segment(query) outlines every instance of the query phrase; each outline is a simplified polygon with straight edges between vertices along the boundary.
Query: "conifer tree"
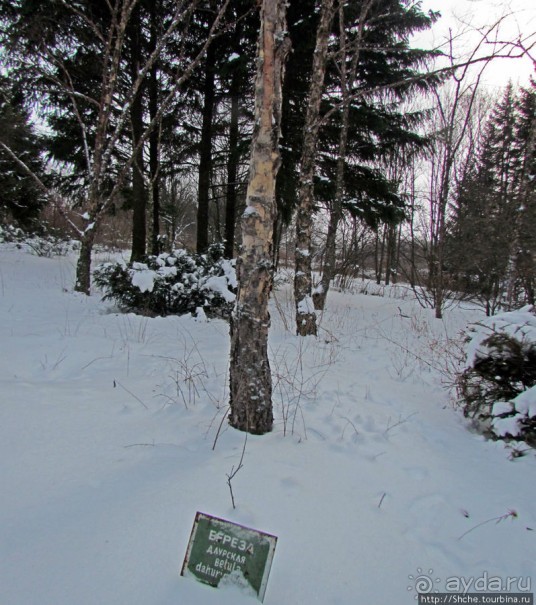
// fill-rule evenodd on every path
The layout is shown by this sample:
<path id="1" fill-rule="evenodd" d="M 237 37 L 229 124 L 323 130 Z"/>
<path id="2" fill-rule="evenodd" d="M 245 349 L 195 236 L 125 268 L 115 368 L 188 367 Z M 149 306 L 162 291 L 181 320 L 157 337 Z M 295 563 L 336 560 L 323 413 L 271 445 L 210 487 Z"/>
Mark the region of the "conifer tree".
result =
<path id="1" fill-rule="evenodd" d="M 534 147 L 534 91 L 522 90 L 518 96 L 510 84 L 496 103 L 486 124 L 477 154 L 458 188 L 450 221 L 446 261 L 454 286 L 478 298 L 484 303 L 487 314 L 492 314 L 501 305 L 514 306 L 534 300 L 534 233 L 535 221 L 533 176 L 535 172 Z"/>
<path id="2" fill-rule="evenodd" d="M 316 335 L 317 329 L 312 294 L 311 263 L 311 252 L 314 199 L 314 173 L 320 123 L 320 110 L 324 87 L 325 75 L 328 59 L 330 27 L 335 13 L 333 0 L 322 0 L 320 8 L 320 16 L 317 30 L 306 116 L 303 128 L 303 139 L 299 180 L 299 203 L 296 220 L 295 274 L 294 289 L 297 333 L 303 336 Z"/>
<path id="3" fill-rule="evenodd" d="M 64 135 L 50 146 L 57 157 L 70 163 L 73 182 L 78 186 L 79 218 L 71 224 L 81 242 L 75 289 L 89 294 L 91 255 L 97 229 L 104 214 L 116 200 L 128 181 L 139 153 L 167 110 L 172 106 L 178 90 L 190 77 L 201 61 L 221 23 L 230 0 L 219 3 L 206 36 L 196 46 L 195 52 L 186 55 L 185 49 L 192 14 L 198 4 L 197 0 L 169 4 L 163 27 L 154 49 L 127 78 L 126 57 L 130 52 L 126 41 L 134 23 L 132 18 L 139 0 L 119 0 L 113 3 L 104 1 L 92 2 L 19 0 L 15 3 L 0 0 L 0 18 L 2 38 L 12 57 L 11 74 L 28 83 L 27 90 L 38 92 L 42 106 L 46 106 L 45 117 L 50 120 L 54 131 L 62 130 Z M 153 66 L 167 51 L 173 59 L 166 77 L 167 87 L 156 112 L 135 136 L 135 143 L 127 145 L 132 115 Z M 49 191 L 49 197 L 57 202 L 58 198 Z M 69 205 L 57 203 L 61 211 Z M 141 124 L 138 114 L 137 127 Z"/>
<path id="4" fill-rule="evenodd" d="M 532 80 L 530 88 L 521 88 L 516 105 L 517 117 L 515 124 L 515 139 L 516 155 L 519 161 L 518 168 L 517 189 L 513 220 L 514 237 L 511 243 L 511 249 L 508 267 L 507 307 L 511 308 L 521 299 L 520 303 L 536 304 L 536 189 L 534 185 L 536 178 L 536 81 Z M 520 288 L 524 296 L 517 292 Z"/>
<path id="5" fill-rule="evenodd" d="M 0 204 L 1 212 L 0 217 L 4 222 L 13 220 L 21 227 L 27 230 L 39 230 L 37 220 L 39 213 L 46 203 L 46 197 L 33 179 L 29 176 L 6 150 L 6 146 L 18 156 L 22 157 L 31 170 L 42 180 L 46 180 L 41 154 L 43 150 L 43 142 L 36 134 L 29 118 L 29 113 L 24 107 L 22 95 L 13 90 L 6 78 L 2 77 L 0 81 Z"/>
<path id="6" fill-rule="evenodd" d="M 315 188 L 316 206 L 321 201 L 325 204 L 329 218 L 322 279 L 314 294 L 315 307 L 323 309 L 331 280 L 336 272 L 336 243 L 337 229 L 345 211 L 376 227 L 382 221 L 397 224 L 403 217 L 403 201 L 396 188 L 381 168 L 382 163 L 402 149 L 422 147 L 427 141 L 415 132 L 423 115 L 400 111 L 400 103 L 420 90 L 428 90 L 438 82 L 419 71 L 436 53 L 410 48 L 409 37 L 413 32 L 430 27 L 437 15 L 433 13 L 425 15 L 418 6 L 397 0 L 363 0 L 357 3 L 339 3 L 334 29 L 331 54 L 322 118 Z M 299 266 L 301 252 L 311 254 L 301 244 L 297 251 L 296 275 L 307 274 L 299 281 L 310 282 L 310 270 Z M 304 326 L 300 305 L 308 297 L 301 293 L 297 313 L 297 326 Z M 314 333 L 314 322 L 310 321 L 311 330 L 298 330 L 301 334 Z M 372 92 L 379 87 L 383 91 L 380 95 Z M 304 213 L 312 219 L 310 210 Z"/>

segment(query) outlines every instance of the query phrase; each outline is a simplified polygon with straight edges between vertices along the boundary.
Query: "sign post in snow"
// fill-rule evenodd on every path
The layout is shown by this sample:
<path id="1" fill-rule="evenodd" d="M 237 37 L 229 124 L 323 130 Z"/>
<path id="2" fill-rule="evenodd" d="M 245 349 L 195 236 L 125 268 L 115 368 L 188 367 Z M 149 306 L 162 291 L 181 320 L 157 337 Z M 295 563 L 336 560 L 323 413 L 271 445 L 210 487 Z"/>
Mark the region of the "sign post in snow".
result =
<path id="1" fill-rule="evenodd" d="M 202 513 L 197 512 L 181 572 L 182 576 L 193 576 L 200 581 L 216 587 L 222 583 L 233 583 L 255 593 L 261 601 L 263 600 L 277 540 L 275 536 Z"/>

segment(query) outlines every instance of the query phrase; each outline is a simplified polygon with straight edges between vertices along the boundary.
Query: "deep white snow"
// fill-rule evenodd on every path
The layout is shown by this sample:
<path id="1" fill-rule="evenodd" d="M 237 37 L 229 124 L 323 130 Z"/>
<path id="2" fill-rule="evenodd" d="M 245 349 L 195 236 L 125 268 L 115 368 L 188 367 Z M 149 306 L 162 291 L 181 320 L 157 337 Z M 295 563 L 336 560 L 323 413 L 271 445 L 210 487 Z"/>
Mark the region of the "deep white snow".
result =
<path id="1" fill-rule="evenodd" d="M 265 600 L 266 605 L 408 605 L 415 602 L 417 588 L 449 591 L 497 586 L 496 579 L 510 583 L 511 592 L 533 591 L 536 580 L 536 462 L 533 451 L 512 461 L 505 443 L 488 441 L 471 432 L 444 388 L 444 371 L 451 363 L 445 355 L 449 338 L 480 316 L 477 310 L 450 309 L 442 323 L 408 297 L 351 295 L 331 292 L 318 339 L 295 337 L 290 287 L 281 286 L 272 302 L 271 348 L 276 426 L 272 434 L 247 439 L 243 466 L 231 483 L 238 508 L 233 510 L 226 476 L 239 464 L 245 436 L 221 423 L 226 413 L 229 339 L 227 325 L 220 320 L 201 321 L 188 317 L 150 318 L 119 314 L 95 292 L 90 298 L 72 292 L 75 257 L 39 258 L 7 245 L 0 246 L 0 321 L 2 356 L 0 366 L 0 605 L 244 605 L 258 602 L 232 585 L 217 590 L 179 575 L 195 513 L 201 511 L 274 534 L 279 538 Z"/>

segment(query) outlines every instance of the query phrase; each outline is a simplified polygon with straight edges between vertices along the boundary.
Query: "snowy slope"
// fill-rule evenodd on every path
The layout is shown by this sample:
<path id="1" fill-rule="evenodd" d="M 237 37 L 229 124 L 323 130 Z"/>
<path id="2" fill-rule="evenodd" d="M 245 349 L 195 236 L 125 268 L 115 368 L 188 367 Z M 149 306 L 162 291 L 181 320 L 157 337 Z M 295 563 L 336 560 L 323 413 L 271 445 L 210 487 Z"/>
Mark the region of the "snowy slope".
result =
<path id="1" fill-rule="evenodd" d="M 195 513 L 199 510 L 277 535 L 279 539 L 265 600 L 266 605 L 400 605 L 414 603 L 418 579 L 442 592 L 462 575 L 467 582 L 498 577 L 523 590 L 536 584 L 536 461 L 533 453 L 512 462 L 503 443 L 488 442 L 470 432 L 442 386 L 446 338 L 479 317 L 477 311 L 450 310 L 442 323 L 407 299 L 331 293 L 319 339 L 300 339 L 292 334 L 292 302 L 285 286 L 275 294 L 271 340 L 276 430 L 268 436 L 247 438 L 244 465 L 232 482 L 237 508 L 233 510 L 226 476 L 239 462 L 245 435 L 222 425 L 226 403 L 228 326 L 222 321 L 198 322 L 189 317 L 147 318 L 119 314 L 96 293 L 89 298 L 72 292 L 74 257 L 43 259 L 5 245 L 0 248 L 0 488 L 0 605 L 226 605 L 258 602 L 232 588 L 216 590 L 179 575 Z"/>

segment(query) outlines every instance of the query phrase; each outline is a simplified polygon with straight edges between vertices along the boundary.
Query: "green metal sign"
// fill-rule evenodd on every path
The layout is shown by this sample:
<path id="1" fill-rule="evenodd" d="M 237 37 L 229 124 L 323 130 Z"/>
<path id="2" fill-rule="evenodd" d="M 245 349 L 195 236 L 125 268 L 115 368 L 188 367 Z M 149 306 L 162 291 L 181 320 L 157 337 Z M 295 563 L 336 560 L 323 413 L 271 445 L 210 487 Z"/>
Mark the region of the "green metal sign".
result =
<path id="1" fill-rule="evenodd" d="M 212 586 L 217 587 L 222 579 L 231 577 L 238 583 L 247 583 L 262 601 L 264 596 L 277 540 L 277 537 L 202 513 L 197 512 L 181 572 L 181 576 L 192 575 L 198 580 Z"/>

